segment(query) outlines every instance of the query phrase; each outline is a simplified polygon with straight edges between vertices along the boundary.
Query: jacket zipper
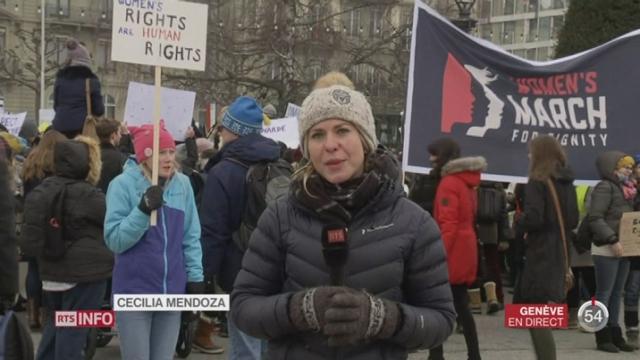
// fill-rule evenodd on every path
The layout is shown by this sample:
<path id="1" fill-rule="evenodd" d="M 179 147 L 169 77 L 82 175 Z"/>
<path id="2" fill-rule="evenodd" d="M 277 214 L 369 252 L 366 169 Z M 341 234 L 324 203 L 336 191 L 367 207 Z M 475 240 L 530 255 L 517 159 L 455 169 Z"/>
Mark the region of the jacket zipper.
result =
<path id="1" fill-rule="evenodd" d="M 163 277 L 163 293 L 166 294 L 167 292 L 167 276 L 168 270 L 167 249 L 167 245 L 168 247 L 167 240 L 166 218 L 164 210 L 164 207 L 161 207 L 160 210 L 162 213 L 163 238 L 163 240 L 164 245 L 163 252 L 164 272 Z"/>

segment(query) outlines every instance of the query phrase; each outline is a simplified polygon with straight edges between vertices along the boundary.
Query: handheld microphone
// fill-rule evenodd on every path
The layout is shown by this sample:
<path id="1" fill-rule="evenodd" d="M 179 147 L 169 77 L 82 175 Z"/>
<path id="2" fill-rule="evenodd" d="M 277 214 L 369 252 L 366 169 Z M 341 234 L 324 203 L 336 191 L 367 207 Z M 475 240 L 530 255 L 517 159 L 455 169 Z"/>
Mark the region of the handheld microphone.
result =
<path id="1" fill-rule="evenodd" d="M 344 285 L 344 268 L 347 261 L 349 252 L 347 228 L 345 226 L 337 225 L 328 225 L 323 228 L 322 235 L 323 254 L 325 262 L 330 271 L 331 285 L 338 286 Z"/>

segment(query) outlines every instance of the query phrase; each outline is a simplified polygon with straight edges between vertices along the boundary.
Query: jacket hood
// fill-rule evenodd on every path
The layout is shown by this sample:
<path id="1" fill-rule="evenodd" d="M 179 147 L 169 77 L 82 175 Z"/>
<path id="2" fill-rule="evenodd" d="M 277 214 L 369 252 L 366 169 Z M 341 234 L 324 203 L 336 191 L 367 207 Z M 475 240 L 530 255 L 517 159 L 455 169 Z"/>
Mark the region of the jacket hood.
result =
<path id="1" fill-rule="evenodd" d="M 97 184 L 100 178 L 102 164 L 99 145 L 96 141 L 91 138 L 83 136 L 79 136 L 72 140 L 66 140 L 56 144 L 54 150 L 54 157 L 55 175 L 62 177 L 79 180 L 85 180 L 93 185 Z"/>
<path id="2" fill-rule="evenodd" d="M 469 171 L 474 172 L 481 172 L 487 169 L 487 163 L 484 157 L 479 156 L 477 157 L 465 157 L 452 160 L 448 162 L 443 166 L 442 171 L 442 176 L 450 175 L 452 174 Z"/>
<path id="3" fill-rule="evenodd" d="M 208 163 L 204 169 L 207 171 L 220 161 L 226 158 L 233 158 L 251 164 L 263 161 L 273 161 L 278 159 L 280 155 L 280 146 L 274 141 L 258 134 L 251 134 L 241 137 L 225 145 Z"/>
<path id="4" fill-rule="evenodd" d="M 455 159 L 446 163 L 442 169 L 442 177 L 453 175 L 462 179 L 467 185 L 472 187 L 480 185 L 480 173 L 486 169 L 487 165 L 486 160 L 482 157 L 464 157 L 462 158 Z"/>
<path id="5" fill-rule="evenodd" d="M 619 151 L 608 151 L 600 154 L 597 158 L 596 163 L 596 167 L 601 178 L 604 179 L 610 180 L 616 183 L 620 183 L 613 173 L 619 160 L 627 154 Z"/>
<path id="6" fill-rule="evenodd" d="M 59 70 L 55 77 L 58 77 L 68 79 L 74 79 L 97 78 L 97 76 L 93 73 L 91 69 L 85 66 L 68 66 Z"/>
<path id="7" fill-rule="evenodd" d="M 557 170 L 553 177 L 560 182 L 565 183 L 569 183 L 569 184 L 573 183 L 573 182 L 575 178 L 574 173 L 571 168 L 567 167 L 562 167 Z"/>

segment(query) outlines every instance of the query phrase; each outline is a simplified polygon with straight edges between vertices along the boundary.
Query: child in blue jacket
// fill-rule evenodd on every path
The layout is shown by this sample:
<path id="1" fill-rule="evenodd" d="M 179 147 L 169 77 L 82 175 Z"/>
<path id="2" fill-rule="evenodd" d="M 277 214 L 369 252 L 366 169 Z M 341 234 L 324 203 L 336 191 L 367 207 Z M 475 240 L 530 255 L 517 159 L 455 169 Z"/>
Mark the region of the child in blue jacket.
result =
<path id="1" fill-rule="evenodd" d="M 113 294 L 171 294 L 202 293 L 203 286 L 202 252 L 200 242 L 200 225 L 192 189 L 188 178 L 176 171 L 175 150 L 174 140 L 162 125 L 160 133 L 159 172 L 159 185 L 151 186 L 153 125 L 130 129 L 134 143 L 136 161 L 130 158 L 125 165 L 123 173 L 114 179 L 109 186 L 107 194 L 107 212 L 105 222 L 105 240 L 108 247 L 117 255 L 113 275 Z M 122 355 L 123 359 L 172 359 L 177 341 L 180 323 L 180 312 L 133 312 L 116 312 Z M 157 226 L 150 226 L 150 213 L 157 209 Z"/>

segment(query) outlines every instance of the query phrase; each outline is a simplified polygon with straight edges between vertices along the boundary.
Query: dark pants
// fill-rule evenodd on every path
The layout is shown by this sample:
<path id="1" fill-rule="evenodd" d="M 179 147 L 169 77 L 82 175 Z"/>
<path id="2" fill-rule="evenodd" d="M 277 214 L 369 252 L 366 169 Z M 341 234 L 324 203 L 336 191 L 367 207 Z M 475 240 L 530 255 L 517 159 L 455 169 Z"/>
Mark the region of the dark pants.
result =
<path id="1" fill-rule="evenodd" d="M 42 304 L 42 282 L 40 278 L 39 269 L 38 264 L 36 258 L 28 258 L 28 268 L 26 280 L 26 291 L 28 299 L 33 299 L 38 305 Z"/>
<path id="2" fill-rule="evenodd" d="M 475 322 L 472 314 L 469 308 L 467 291 L 468 287 L 465 285 L 451 285 L 455 309 L 461 322 L 468 352 L 468 359 L 473 360 L 481 360 Z M 443 346 L 441 345 L 430 350 L 429 355 L 429 359 L 438 360 L 444 359 L 443 352 Z"/>
<path id="3" fill-rule="evenodd" d="M 487 271 L 485 275 L 485 282 L 491 281 L 495 282 L 496 286 L 496 293 L 497 299 L 500 303 L 504 303 L 504 298 L 500 267 L 498 251 L 498 244 L 483 244 L 485 263 Z"/>
<path id="4" fill-rule="evenodd" d="M 575 286 L 567 293 L 567 303 L 569 308 L 578 308 L 585 288 L 589 295 L 588 299 L 594 296 L 596 291 L 595 274 L 593 267 L 573 267 L 572 269 L 575 279 Z"/>
<path id="5" fill-rule="evenodd" d="M 106 280 L 88 283 L 79 283 L 69 290 L 57 292 L 44 291 L 43 297 L 47 313 L 43 330 L 41 341 L 38 348 L 37 356 L 37 360 L 84 360 L 84 350 L 87 339 L 89 328 L 60 327 L 56 329 L 54 316 L 56 311 L 85 310 L 99 310 L 103 299 L 106 286 Z"/>

